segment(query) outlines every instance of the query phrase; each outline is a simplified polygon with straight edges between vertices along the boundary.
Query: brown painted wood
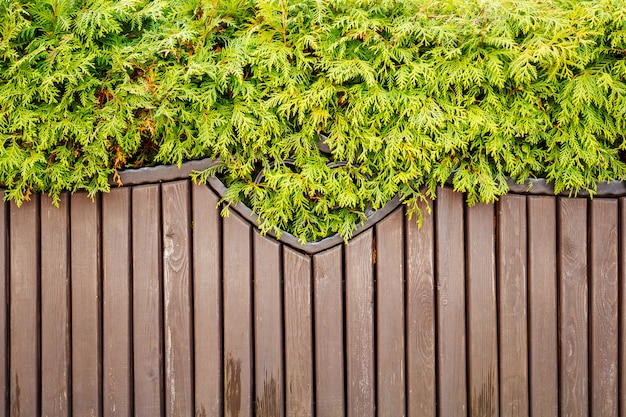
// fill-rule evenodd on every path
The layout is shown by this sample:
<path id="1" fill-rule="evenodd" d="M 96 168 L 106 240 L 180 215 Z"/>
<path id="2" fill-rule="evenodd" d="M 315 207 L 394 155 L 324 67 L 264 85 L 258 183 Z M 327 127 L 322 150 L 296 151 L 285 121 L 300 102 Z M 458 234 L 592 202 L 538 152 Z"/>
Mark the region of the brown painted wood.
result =
<path id="1" fill-rule="evenodd" d="M 526 196 L 508 195 L 501 198 L 498 204 L 498 275 L 499 321 L 500 399 L 500 415 L 504 417 L 509 416 L 524 416 L 529 414 L 528 370 L 527 309 L 527 238 L 526 215 Z"/>
<path id="2" fill-rule="evenodd" d="M 467 322 L 469 405 L 469 416 L 499 416 L 498 340 L 495 253 L 494 204 L 478 204 L 467 208 L 466 216 L 467 274 Z"/>
<path id="3" fill-rule="evenodd" d="M 558 415 L 558 369 L 557 296 L 556 199 L 552 197 L 527 196 L 528 222 L 528 304 L 529 326 L 529 375 L 530 415 L 534 417 Z"/>
<path id="4" fill-rule="evenodd" d="M 420 229 L 414 219 L 405 218 L 407 234 L 406 243 L 406 282 L 407 362 L 407 413 L 408 417 L 431 416 L 436 416 L 436 377 L 435 354 L 435 280 L 434 253 L 435 248 L 434 233 L 434 215 L 428 213 L 427 207 L 433 202 L 419 202 L 419 207 L 423 214 L 423 221 Z"/>
<path id="5" fill-rule="evenodd" d="M 39 330 L 38 326 L 39 314 L 39 273 L 38 239 L 39 229 L 38 196 L 33 196 L 31 201 L 25 201 L 19 209 L 14 203 L 10 203 L 10 293 L 9 297 L 10 307 L 10 354 L 9 376 L 10 380 L 10 416 L 35 416 L 40 414 L 38 381 L 40 369 L 39 356 Z"/>
<path id="6" fill-rule="evenodd" d="M 315 388 L 316 408 L 316 415 L 320 417 L 343 417 L 345 413 L 344 365 L 343 300 L 343 287 L 342 283 L 343 275 L 342 247 L 338 246 L 314 256 L 313 260 L 314 276 L 315 372 L 316 384 Z"/>
<path id="7" fill-rule="evenodd" d="M 314 416 L 313 399 L 314 380 L 313 375 L 313 356 L 312 313 L 311 260 L 310 256 L 301 254 L 289 248 L 284 248 L 283 261 L 285 288 L 284 294 L 285 312 L 285 342 L 286 394 L 286 416 Z"/>
<path id="8" fill-rule="evenodd" d="M 224 279 L 223 283 L 224 327 L 224 416 L 229 417 L 251 417 L 253 411 L 252 407 L 253 397 L 253 370 L 252 331 L 251 256 L 250 227 L 247 222 L 232 212 L 228 217 L 223 220 L 223 253 Z"/>
<path id="9" fill-rule="evenodd" d="M 376 308 L 377 332 L 376 336 L 377 360 L 377 409 L 380 416 L 406 416 L 405 393 L 405 341 L 404 286 L 404 244 L 403 209 L 400 207 L 377 225 L 375 230 L 376 236 L 376 273 L 377 301 Z"/>
<path id="10" fill-rule="evenodd" d="M 221 237 L 221 219 L 217 208 L 218 198 L 207 186 L 192 186 L 193 248 L 194 329 L 195 399 L 195 416 L 200 417 L 220 416 L 223 407 L 222 344 L 222 308 Z"/>
<path id="11" fill-rule="evenodd" d="M 618 301 L 618 201 L 614 199 L 596 199 L 590 202 L 590 281 L 590 344 L 591 416 L 618 416 L 619 401 L 618 396 L 618 356 L 619 336 Z"/>
<path id="12" fill-rule="evenodd" d="M 560 374 L 559 390 L 560 413 L 565 416 L 587 416 L 589 411 L 588 340 L 588 293 L 587 270 L 587 200 L 558 198 L 558 220 L 559 224 L 558 245 L 559 297 L 559 328 Z"/>
<path id="13" fill-rule="evenodd" d="M 42 373 L 41 380 L 42 414 L 53 416 L 70 416 L 70 352 L 70 281 L 69 258 L 70 247 L 69 234 L 69 196 L 62 195 L 57 207 L 53 206 L 51 198 L 45 195 L 41 197 L 41 309 L 41 359 Z"/>
<path id="14" fill-rule="evenodd" d="M 280 244 L 274 240 L 261 236 L 259 232 L 254 231 L 254 284 L 255 370 L 256 415 L 260 417 L 280 417 L 284 415 L 284 394 L 283 342 L 282 270 L 280 251 Z"/>
<path id="15" fill-rule="evenodd" d="M 190 184 L 188 180 L 162 184 L 163 252 L 163 276 L 165 359 L 165 394 L 166 416 L 185 416 L 194 414 L 193 392 L 192 323 L 192 300 L 191 265 L 190 256 L 191 252 L 190 217 Z"/>
<path id="16" fill-rule="evenodd" d="M 8 282 L 9 284 L 7 247 L 8 239 L 8 211 L 9 203 L 4 202 L 4 192 L 0 189 L 0 415 L 7 415 L 9 411 L 8 402 L 9 396 L 7 374 L 8 376 L 9 360 L 8 356 L 9 344 L 8 334 L 9 326 L 7 305 L 8 307 Z"/>
<path id="17" fill-rule="evenodd" d="M 620 377 L 619 407 L 622 412 L 626 411 L 626 345 L 623 341 L 626 334 L 626 266 L 625 262 L 626 258 L 626 198 L 619 198 L 620 218 L 620 268 L 619 272 L 620 276 L 619 294 L 620 312 L 620 333 L 621 341 L 619 345 L 619 350 L 620 366 L 618 370 Z"/>
<path id="18" fill-rule="evenodd" d="M 346 245 L 345 274 L 346 287 L 347 377 L 347 408 L 349 417 L 366 417 L 374 415 L 375 405 L 374 336 L 374 304 L 373 255 L 373 233 L 370 229 L 352 240 Z"/>
<path id="19" fill-rule="evenodd" d="M 135 416 L 162 415 L 164 411 L 163 348 L 162 291 L 162 255 L 160 217 L 161 210 L 159 185 L 133 187 L 131 200 L 132 210 L 133 312 L 133 354 L 134 410 Z"/>
<path id="20" fill-rule="evenodd" d="M 437 298 L 438 319 L 437 324 L 438 385 L 439 391 L 439 415 L 444 416 L 462 416 L 467 414 L 465 310 L 465 284 L 463 212 L 463 195 L 440 187 L 436 203 L 436 228 L 437 232 L 436 247 L 438 293 Z"/>

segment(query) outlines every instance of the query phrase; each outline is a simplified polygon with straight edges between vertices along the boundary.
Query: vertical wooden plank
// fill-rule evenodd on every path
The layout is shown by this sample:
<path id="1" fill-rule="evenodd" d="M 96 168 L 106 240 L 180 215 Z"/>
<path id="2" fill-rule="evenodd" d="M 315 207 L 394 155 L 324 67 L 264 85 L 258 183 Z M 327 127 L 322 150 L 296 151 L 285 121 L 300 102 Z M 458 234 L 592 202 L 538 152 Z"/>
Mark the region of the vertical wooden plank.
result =
<path id="1" fill-rule="evenodd" d="M 556 201 L 555 197 L 527 196 L 528 220 L 528 288 L 529 340 L 529 358 L 530 416 L 537 417 L 558 415 L 558 371 L 557 294 Z"/>
<path id="2" fill-rule="evenodd" d="M 464 231 L 463 226 L 463 195 L 446 188 L 439 188 L 436 203 L 436 227 L 437 233 L 436 244 L 438 292 L 437 301 L 438 320 L 437 326 L 438 382 L 439 390 L 439 415 L 444 416 L 462 416 L 467 414 L 466 375 L 465 299 Z"/>
<path id="3" fill-rule="evenodd" d="M 558 240 L 559 290 L 560 380 L 560 411 L 562 415 L 587 416 L 589 411 L 588 382 L 588 293 L 587 270 L 587 201 L 582 199 L 559 198 L 558 207 L 559 235 Z"/>
<path id="4" fill-rule="evenodd" d="M 8 352 L 9 345 L 8 332 L 9 327 L 7 310 L 8 304 L 8 296 L 7 245 L 8 237 L 7 220 L 9 216 L 7 214 L 9 204 L 4 201 L 4 192 L 0 189 L 0 415 L 7 415 L 9 410 L 8 405 L 8 400 L 9 396 L 7 379 L 9 363 Z"/>
<path id="5" fill-rule="evenodd" d="M 495 253 L 494 204 L 479 204 L 468 208 L 466 213 L 467 271 L 468 356 L 469 386 L 469 416 L 497 416 L 499 412 L 498 346 Z"/>
<path id="6" fill-rule="evenodd" d="M 131 317 L 131 225 L 130 188 L 117 188 L 102 196 L 102 207 L 103 299 L 103 416 L 131 416 L 132 394 L 131 386 L 132 382 Z"/>
<path id="7" fill-rule="evenodd" d="M 42 406 L 42 414 L 53 416 L 68 416 L 70 409 L 69 405 L 70 397 L 69 388 L 70 365 L 69 296 L 70 285 L 69 266 L 69 195 L 63 194 L 59 203 L 58 208 L 53 206 L 51 197 L 41 196 L 41 316 Z"/>
<path id="8" fill-rule="evenodd" d="M 283 265 L 285 284 L 284 300 L 285 306 L 285 325 L 286 395 L 286 415 L 291 416 L 313 416 L 313 361 L 312 314 L 311 261 L 309 257 L 288 248 L 284 248 L 284 261 Z"/>
<path id="9" fill-rule="evenodd" d="M 527 243 L 526 220 L 526 197 L 521 195 L 508 195 L 501 198 L 498 204 L 498 248 L 499 304 L 500 360 L 500 394 L 501 416 L 525 416 L 529 413 L 528 392 L 527 290 Z"/>
<path id="10" fill-rule="evenodd" d="M 624 337 L 626 337 L 626 197 L 619 199 L 620 217 L 620 256 L 619 265 L 620 283 L 619 288 L 620 336 L 619 353 L 620 365 L 618 372 L 620 376 L 619 389 L 620 402 L 619 406 L 622 413 L 626 411 L 626 343 L 623 342 Z"/>
<path id="11" fill-rule="evenodd" d="M 101 415 L 101 355 L 100 278 L 100 221 L 98 200 L 92 201 L 83 193 L 72 195 L 70 204 L 71 232 L 71 259 L 72 325 L 72 411 L 73 415 L 97 416 Z"/>
<path id="12" fill-rule="evenodd" d="M 134 187 L 132 193 L 133 309 L 133 366 L 134 412 L 136 416 L 158 416 L 163 414 L 164 403 L 162 314 L 162 287 L 161 240 L 160 215 L 161 211 L 160 185 L 148 185 Z"/>
<path id="13" fill-rule="evenodd" d="M 193 247 L 194 326 L 195 402 L 195 416 L 200 417 L 220 416 L 223 408 L 222 379 L 222 312 L 221 238 L 221 222 L 217 206 L 219 199 L 206 185 L 192 186 Z"/>
<path id="14" fill-rule="evenodd" d="M 614 199 L 596 199 L 590 202 L 590 243 L 591 247 L 590 304 L 590 343 L 591 415 L 596 416 L 618 416 L 618 348 L 619 344 L 618 315 L 618 201 Z"/>
<path id="15" fill-rule="evenodd" d="M 280 244 L 274 240 L 260 236 L 260 232 L 254 231 L 254 292 L 255 358 L 256 416 L 261 417 L 280 417 L 284 415 L 284 409 L 283 330 L 281 270 Z"/>
<path id="16" fill-rule="evenodd" d="M 224 405 L 226 417 L 252 417 L 252 371 L 252 310 L 251 279 L 251 255 L 250 226 L 236 214 L 232 214 L 223 221 L 223 269 L 224 337 Z"/>
<path id="17" fill-rule="evenodd" d="M 403 210 L 401 206 L 376 226 L 376 255 L 377 317 L 377 336 L 377 412 L 382 416 L 405 416 L 405 366 L 404 307 L 404 243 Z"/>
<path id="18" fill-rule="evenodd" d="M 415 221 L 406 218 L 407 239 L 406 243 L 407 315 L 407 400 L 408 408 L 407 413 L 408 417 L 431 416 L 436 416 L 435 318 L 435 277 L 434 254 L 435 249 L 434 230 L 434 216 L 428 213 L 427 206 L 433 202 L 419 202 L 419 208 L 423 214 L 423 222 L 419 230 Z"/>
<path id="19" fill-rule="evenodd" d="M 39 313 L 39 238 L 38 197 L 34 196 L 31 201 L 25 201 L 19 209 L 13 202 L 10 205 L 10 314 L 10 416 L 35 416 L 40 414 L 38 381 L 40 376 L 39 349 L 39 331 L 38 327 Z"/>
<path id="20" fill-rule="evenodd" d="M 346 291 L 347 359 L 347 405 L 349 417 L 366 417 L 374 415 L 375 405 L 374 340 L 374 291 L 372 254 L 373 250 L 373 234 L 371 229 L 356 237 L 346 245 L 346 262 L 345 269 Z"/>
<path id="21" fill-rule="evenodd" d="M 314 269 L 315 358 L 316 398 L 316 415 L 320 417 L 341 417 L 345 416 L 344 363 L 343 290 L 342 282 L 343 276 L 342 253 L 342 247 L 338 246 L 316 255 L 313 257 Z"/>
<path id="22" fill-rule="evenodd" d="M 163 235 L 163 277 L 165 357 L 165 394 L 166 416 L 191 416 L 194 411 L 193 399 L 192 338 L 190 256 L 190 201 L 189 180 L 162 184 Z"/>

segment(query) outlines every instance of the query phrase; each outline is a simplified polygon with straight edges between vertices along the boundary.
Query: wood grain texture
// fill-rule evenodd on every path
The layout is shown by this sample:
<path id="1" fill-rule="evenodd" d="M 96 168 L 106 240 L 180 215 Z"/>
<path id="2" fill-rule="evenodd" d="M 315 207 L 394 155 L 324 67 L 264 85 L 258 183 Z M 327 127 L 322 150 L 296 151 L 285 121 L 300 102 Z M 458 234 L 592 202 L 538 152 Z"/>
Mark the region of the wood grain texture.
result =
<path id="1" fill-rule="evenodd" d="M 10 293 L 9 297 L 10 307 L 10 363 L 9 367 L 10 387 L 10 415 L 27 417 L 40 415 L 38 380 L 40 370 L 39 353 L 39 330 L 38 326 L 39 314 L 39 258 L 38 249 L 39 215 L 38 209 L 39 199 L 36 195 L 19 208 L 14 203 L 10 203 Z"/>
<path id="2" fill-rule="evenodd" d="M 596 199 L 590 202 L 590 253 L 590 344 L 591 416 L 618 416 L 618 357 L 619 335 L 618 298 L 618 201 L 614 199 Z"/>
<path id="3" fill-rule="evenodd" d="M 41 358 L 42 374 L 41 387 L 42 415 L 57 416 L 69 416 L 70 410 L 70 329 L 70 281 L 69 258 L 70 247 L 69 224 L 69 197 L 65 193 L 60 199 L 58 207 L 54 207 L 51 198 L 46 196 L 41 197 L 41 309 Z"/>
<path id="4" fill-rule="evenodd" d="M 346 311 L 347 375 L 347 408 L 349 417 L 363 417 L 374 416 L 375 406 L 374 336 L 374 279 L 372 258 L 373 254 L 373 233 L 370 229 L 352 240 L 346 245 L 345 268 L 346 294 Z"/>
<path id="5" fill-rule="evenodd" d="M 286 416 L 314 416 L 313 399 L 314 380 L 313 375 L 313 354 L 312 315 L 311 258 L 288 248 L 284 248 L 283 263 L 285 286 L 284 296 L 285 310 L 285 357 L 286 379 Z"/>
<path id="6" fill-rule="evenodd" d="M 406 416 L 405 393 L 405 334 L 404 289 L 404 237 L 403 210 L 401 206 L 377 225 L 375 230 L 376 236 L 376 271 L 377 301 L 376 308 L 377 332 L 376 336 L 377 358 L 377 411 L 379 416 Z"/>
<path id="7" fill-rule="evenodd" d="M 284 415 L 284 393 L 283 336 L 282 271 L 280 244 L 274 240 L 261 236 L 259 232 L 255 230 L 253 239 L 254 249 L 254 295 L 255 357 L 256 415 L 260 417 L 280 417 Z"/>
<path id="8" fill-rule="evenodd" d="M 165 394 L 166 416 L 191 416 L 194 412 L 193 394 L 192 321 L 192 300 L 191 269 L 190 200 L 189 180 L 185 180 L 162 184 L 163 276 L 165 358 Z"/>
<path id="9" fill-rule="evenodd" d="M 0 415 L 9 415 L 9 409 L 8 399 L 9 399 L 8 369 L 10 365 L 8 356 L 9 346 L 8 329 L 9 331 L 8 299 L 9 285 L 7 246 L 9 236 L 8 223 L 9 216 L 8 211 L 9 203 L 4 202 L 4 192 L 0 189 Z"/>
<path id="10" fill-rule="evenodd" d="M 467 208 L 466 216 L 467 290 L 467 322 L 469 405 L 469 416 L 499 416 L 498 342 L 497 319 L 495 243 L 494 219 L 495 213 L 493 204 L 479 204 Z"/>
<path id="11" fill-rule="evenodd" d="M 229 417 L 251 417 L 253 413 L 253 363 L 252 330 L 251 257 L 250 227 L 247 222 L 235 214 L 231 214 L 223 220 L 223 268 L 224 344 L 224 416 Z"/>
<path id="12" fill-rule="evenodd" d="M 466 351 L 465 318 L 465 283 L 463 211 L 463 195 L 440 187 L 436 203 L 436 228 L 437 232 L 436 245 L 437 277 L 437 309 L 438 313 L 437 328 L 437 339 L 439 402 L 439 415 L 444 416 L 461 416 L 467 414 Z"/>
<path id="13" fill-rule="evenodd" d="M 620 366 L 618 370 L 620 377 L 619 407 L 622 412 L 626 411 L 626 343 L 623 342 L 624 337 L 626 337 L 626 198 L 619 198 L 620 220 L 620 268 L 619 272 L 620 276 L 619 295 L 620 311 L 620 339 L 619 350 Z"/>
<path id="14" fill-rule="evenodd" d="M 406 245 L 406 282 L 407 364 L 407 400 L 408 408 L 407 413 L 408 417 L 431 416 L 436 416 L 435 316 L 435 277 L 434 254 L 435 250 L 434 229 L 434 215 L 427 213 L 427 205 L 433 202 L 420 202 L 419 207 L 423 214 L 423 225 L 419 229 L 415 220 L 405 219 L 407 232 Z"/>
<path id="15" fill-rule="evenodd" d="M 320 417 L 343 417 L 345 413 L 345 392 L 344 383 L 345 373 L 343 311 L 343 272 L 342 247 L 338 246 L 314 256 L 313 260 L 314 276 L 314 307 L 315 341 L 316 415 Z"/>
<path id="16" fill-rule="evenodd" d="M 527 293 L 527 238 L 526 215 L 526 196 L 508 195 L 501 198 L 498 204 L 498 269 L 499 285 L 498 289 L 499 307 L 499 321 L 500 399 L 500 416 L 523 416 L 529 414 L 528 387 Z"/>
<path id="17" fill-rule="evenodd" d="M 164 411 L 163 345 L 162 294 L 162 242 L 160 222 L 161 204 L 159 185 L 133 187 L 132 195 L 133 301 L 133 343 L 134 409 L 135 416 L 162 415 Z"/>
<path id="18" fill-rule="evenodd" d="M 559 318 L 560 382 L 559 386 L 560 404 L 561 415 L 588 416 L 589 407 L 588 342 L 588 305 L 587 248 L 587 201 L 583 199 L 558 198 L 558 220 L 559 224 L 558 243 L 559 297 Z"/>
<path id="19" fill-rule="evenodd" d="M 217 209 L 218 197 L 205 185 L 192 186 L 193 262 L 194 319 L 195 413 L 196 417 L 220 416 L 223 409 L 222 341 L 222 311 L 221 228 L 221 218 Z"/>
<path id="20" fill-rule="evenodd" d="M 557 291 L 556 202 L 555 197 L 527 196 L 528 222 L 528 303 L 529 325 L 529 359 L 530 415 L 534 417 L 558 415 L 558 332 L 557 312 L 558 304 Z"/>

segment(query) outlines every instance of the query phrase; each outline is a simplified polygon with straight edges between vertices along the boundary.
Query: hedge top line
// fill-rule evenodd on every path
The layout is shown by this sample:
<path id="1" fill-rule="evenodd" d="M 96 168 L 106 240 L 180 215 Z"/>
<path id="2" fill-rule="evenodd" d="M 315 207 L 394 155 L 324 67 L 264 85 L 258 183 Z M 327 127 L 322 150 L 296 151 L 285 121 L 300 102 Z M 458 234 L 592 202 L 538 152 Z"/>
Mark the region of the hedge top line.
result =
<path id="1" fill-rule="evenodd" d="M 20 203 L 32 192 L 45 192 L 55 197 L 65 190 L 108 191 L 109 176 L 124 168 L 180 163 L 206 158 L 222 162 L 193 175 L 201 183 L 216 175 L 229 187 L 223 199 L 231 205 L 243 201 L 262 219 L 262 231 L 288 230 L 301 240 L 315 240 L 337 232 L 348 238 L 368 211 L 381 208 L 396 195 L 411 208 L 451 177 L 453 188 L 466 193 L 469 202 L 492 201 L 510 190 L 512 183 L 543 177 L 553 185 L 555 193 L 596 193 L 598 183 L 623 179 L 626 169 L 624 161 L 626 122 L 626 0 L 569 1 L 347 0 L 187 0 L 157 1 L 0 0 L 0 182 L 6 184 L 5 196 Z"/>

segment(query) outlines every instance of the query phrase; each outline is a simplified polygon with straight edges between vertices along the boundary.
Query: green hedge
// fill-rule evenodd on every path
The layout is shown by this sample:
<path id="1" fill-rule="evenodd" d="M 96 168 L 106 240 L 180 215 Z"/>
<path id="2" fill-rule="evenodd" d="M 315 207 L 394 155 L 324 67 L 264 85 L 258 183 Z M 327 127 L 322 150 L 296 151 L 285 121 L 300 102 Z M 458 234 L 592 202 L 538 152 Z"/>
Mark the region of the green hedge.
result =
<path id="1" fill-rule="evenodd" d="M 5 196 L 20 203 L 33 192 L 45 192 L 57 198 L 62 190 L 86 190 L 92 194 L 109 189 L 108 177 L 119 169 L 209 157 L 222 160 L 218 169 L 196 174 L 198 182 L 218 173 L 229 187 L 227 202 L 244 201 L 265 220 L 263 230 L 287 229 L 304 241 L 338 232 L 347 237 L 369 207 L 378 208 L 397 194 L 410 206 L 452 176 L 455 189 L 466 192 L 469 202 L 490 201 L 507 192 L 505 175 L 520 181 L 530 177 L 545 177 L 555 184 L 555 190 L 593 190 L 597 182 L 624 178 L 626 168 L 622 158 L 626 128 L 626 1 L 458 0 L 175 0 L 159 1 L 0 0 L 0 181 L 6 185 Z M 332 156 L 318 150 L 320 134 L 326 135 Z"/>

